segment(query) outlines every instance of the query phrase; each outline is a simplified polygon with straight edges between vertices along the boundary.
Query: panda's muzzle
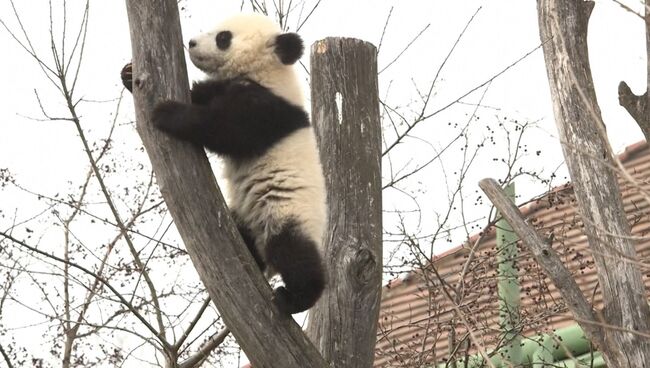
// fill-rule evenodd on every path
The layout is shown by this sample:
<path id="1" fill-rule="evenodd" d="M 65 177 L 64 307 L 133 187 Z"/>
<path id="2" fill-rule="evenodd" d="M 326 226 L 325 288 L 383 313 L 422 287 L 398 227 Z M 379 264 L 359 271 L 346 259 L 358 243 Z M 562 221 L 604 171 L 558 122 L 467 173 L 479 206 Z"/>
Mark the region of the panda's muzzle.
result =
<path id="1" fill-rule="evenodd" d="M 190 59 L 195 66 L 201 70 L 208 73 L 214 73 L 218 70 L 221 65 L 209 56 L 197 54 L 196 49 L 190 49 L 189 51 Z"/>

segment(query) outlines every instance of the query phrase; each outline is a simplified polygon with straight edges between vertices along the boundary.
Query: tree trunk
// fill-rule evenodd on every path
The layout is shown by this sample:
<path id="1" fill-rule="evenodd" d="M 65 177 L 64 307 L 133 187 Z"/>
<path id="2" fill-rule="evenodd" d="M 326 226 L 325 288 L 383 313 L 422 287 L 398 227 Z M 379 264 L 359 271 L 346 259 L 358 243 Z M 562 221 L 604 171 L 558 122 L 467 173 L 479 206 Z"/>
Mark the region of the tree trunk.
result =
<path id="1" fill-rule="evenodd" d="M 604 354 L 609 367 L 644 367 L 650 360 L 650 340 L 633 332 L 649 333 L 650 312 L 640 270 L 636 263 L 637 257 L 633 242 L 629 238 L 630 230 L 623 208 L 621 197 L 615 174 L 611 168 L 612 155 L 596 98 L 588 59 L 587 40 L 587 25 L 594 3 L 580 0 L 539 0 L 538 5 L 540 31 L 553 102 L 556 121 L 564 154 L 589 242 L 597 268 L 600 287 L 603 293 L 604 308 L 603 313 L 604 321 L 612 327 L 604 329 L 606 346 L 598 346 Z"/>
<path id="2" fill-rule="evenodd" d="M 271 301 L 271 290 L 244 244 L 231 219 L 203 149 L 185 142 L 176 140 L 153 128 L 150 122 L 152 106 L 165 99 L 190 102 L 185 60 L 183 54 L 179 16 L 176 0 L 126 0 L 133 53 L 133 74 L 137 127 L 152 164 L 160 189 L 190 256 L 212 300 L 217 306 L 224 320 L 256 368 L 272 367 L 287 368 L 323 367 L 324 363 L 317 351 L 294 321 L 278 312 Z"/>
<path id="3" fill-rule="evenodd" d="M 328 268 L 328 286 L 322 298 L 311 311 L 307 332 L 331 367 L 361 368 L 373 366 L 377 323 L 380 304 L 382 267 L 381 156 L 381 135 L 377 79 L 376 48 L 371 44 L 353 39 L 328 38 L 317 42 L 311 48 L 312 117 L 316 129 L 327 186 L 329 210 L 328 217 L 328 231 L 325 238 L 325 261 Z"/>

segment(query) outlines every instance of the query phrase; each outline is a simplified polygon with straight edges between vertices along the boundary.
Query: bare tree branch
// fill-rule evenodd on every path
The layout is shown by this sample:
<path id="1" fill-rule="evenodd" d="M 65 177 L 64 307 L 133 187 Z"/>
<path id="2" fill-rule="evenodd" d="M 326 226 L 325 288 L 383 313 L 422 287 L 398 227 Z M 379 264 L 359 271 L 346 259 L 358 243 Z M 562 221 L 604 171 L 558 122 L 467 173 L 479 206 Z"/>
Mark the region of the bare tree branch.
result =
<path id="1" fill-rule="evenodd" d="M 110 284 L 107 280 L 84 267 L 56 256 L 48 253 L 17 239 L 3 231 L 0 231 L 0 235 L 18 245 L 30 251 L 61 263 L 66 264 L 98 280 L 105 286 L 118 298 L 120 302 L 128 308 L 138 320 L 140 320 L 146 328 L 156 336 L 164 340 L 157 330 L 152 326 L 149 323 L 137 310 L 130 302 L 123 297 L 121 293 Z"/>
<path id="2" fill-rule="evenodd" d="M 602 346 L 605 341 L 604 335 L 601 329 L 594 325 L 598 321 L 591 305 L 586 299 L 573 277 L 557 254 L 547 242 L 541 239 L 534 229 L 529 226 L 515 205 L 504 193 L 496 181 L 492 179 L 483 179 L 478 184 L 502 215 L 510 224 L 515 232 L 532 253 L 535 259 L 558 289 L 575 317 L 584 320 L 592 321 L 591 324 L 583 326 L 590 339 L 598 346 Z"/>
<path id="3" fill-rule="evenodd" d="M 415 43 L 430 26 L 430 24 L 428 24 L 401 50 L 386 66 L 385 66 L 380 70 L 379 70 L 378 74 L 380 74 L 387 69 L 392 65 L 398 60 L 399 60 L 404 53 Z"/>
<path id="4" fill-rule="evenodd" d="M 178 339 L 174 345 L 174 350 L 178 351 L 187 338 L 194 328 L 209 305 L 210 303 L 210 299 L 206 298 L 194 318 L 189 325 L 184 331 L 180 338 Z"/>
<path id="5" fill-rule="evenodd" d="M 10 358 L 3 347 L 1 343 L 0 345 L 0 353 L 3 357 L 6 363 L 8 368 L 14 368 L 14 367 Z"/>
<path id="6" fill-rule="evenodd" d="M 202 345 L 198 352 L 186 360 L 179 364 L 179 368 L 190 368 L 199 367 L 205 360 L 213 350 L 217 347 L 223 342 L 230 332 L 229 328 L 225 328 L 219 332 L 211 337 L 207 342 Z"/>

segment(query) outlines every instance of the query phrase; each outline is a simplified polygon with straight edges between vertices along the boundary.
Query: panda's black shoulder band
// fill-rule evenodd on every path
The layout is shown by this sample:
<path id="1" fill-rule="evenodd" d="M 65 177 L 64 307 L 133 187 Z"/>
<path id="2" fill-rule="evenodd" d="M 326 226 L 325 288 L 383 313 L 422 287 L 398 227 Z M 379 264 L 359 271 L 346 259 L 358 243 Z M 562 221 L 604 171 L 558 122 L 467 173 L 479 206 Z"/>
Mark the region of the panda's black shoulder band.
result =
<path id="1" fill-rule="evenodd" d="M 236 158 L 248 158 L 262 154 L 275 144 L 299 129 L 309 127 L 309 117 L 302 107 L 294 105 L 265 87 L 252 80 L 242 77 L 221 81 L 208 81 L 196 83 L 192 91 L 192 100 L 199 124 L 191 125 L 186 120 L 183 125 L 189 129 L 200 129 L 193 136 L 202 137 L 198 142 L 214 152 Z"/>

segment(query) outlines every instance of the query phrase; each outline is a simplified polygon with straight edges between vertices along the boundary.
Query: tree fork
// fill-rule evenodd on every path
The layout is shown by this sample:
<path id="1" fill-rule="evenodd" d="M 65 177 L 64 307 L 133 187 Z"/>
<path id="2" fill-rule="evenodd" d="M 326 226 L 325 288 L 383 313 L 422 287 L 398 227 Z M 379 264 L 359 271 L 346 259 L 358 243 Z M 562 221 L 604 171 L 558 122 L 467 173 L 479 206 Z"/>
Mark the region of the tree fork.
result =
<path id="1" fill-rule="evenodd" d="M 280 314 L 271 301 L 271 290 L 244 244 L 230 216 L 203 148 L 173 139 L 153 128 L 150 122 L 152 108 L 159 102 L 168 99 L 184 102 L 190 102 L 189 88 L 183 51 L 177 0 L 126 0 L 133 54 L 133 94 L 136 111 L 137 128 L 150 159 L 162 194 L 196 269 L 212 300 L 217 306 L 224 320 L 251 361 L 255 368 L 275 367 L 284 368 L 325 367 L 324 362 L 315 348 L 292 319 Z"/>

